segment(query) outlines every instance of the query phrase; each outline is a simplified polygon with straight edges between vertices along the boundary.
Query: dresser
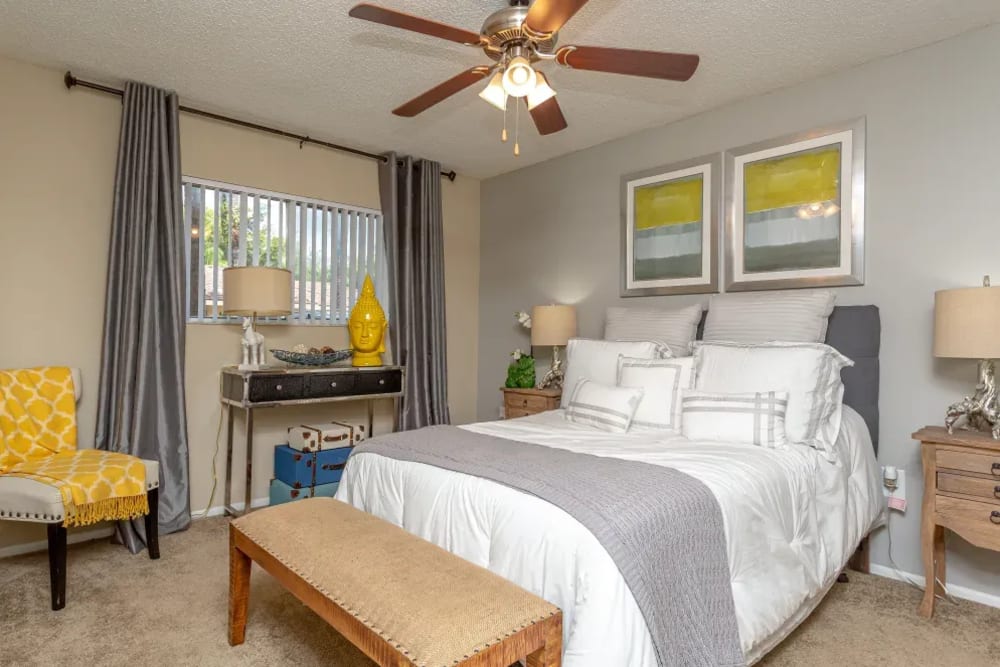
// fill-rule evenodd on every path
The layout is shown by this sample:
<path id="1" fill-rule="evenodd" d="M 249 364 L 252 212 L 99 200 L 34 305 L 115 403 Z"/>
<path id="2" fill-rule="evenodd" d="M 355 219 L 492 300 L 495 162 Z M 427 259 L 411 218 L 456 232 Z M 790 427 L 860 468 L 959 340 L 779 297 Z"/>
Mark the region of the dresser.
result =
<path id="1" fill-rule="evenodd" d="M 561 399 L 561 389 L 538 389 L 502 388 L 504 399 L 504 415 L 506 419 L 528 416 L 542 412 L 559 408 Z"/>
<path id="2" fill-rule="evenodd" d="M 1000 552 L 1000 442 L 985 433 L 957 430 L 951 435 L 944 427 L 928 426 L 911 435 L 921 442 L 924 483 L 924 493 L 922 505 L 921 543 L 926 580 L 925 594 L 919 608 L 919 614 L 927 619 L 933 615 L 936 594 L 943 594 L 943 585 L 946 580 L 945 553 L 945 529 L 953 531 L 974 545 Z"/>
<path id="3" fill-rule="evenodd" d="M 253 419 L 255 409 L 363 400 L 367 402 L 367 437 L 372 436 L 374 401 L 380 399 L 398 399 L 403 393 L 403 368 L 399 366 L 353 367 L 349 361 L 340 365 L 312 368 L 281 366 L 270 366 L 255 370 L 241 370 L 235 366 L 227 366 L 222 369 L 220 383 L 220 401 L 228 407 L 226 476 L 224 490 L 224 506 L 227 514 L 238 515 L 242 513 L 231 504 L 233 467 L 234 433 L 234 410 L 242 410 L 245 418 L 246 479 L 244 512 L 249 511 L 252 499 Z"/>

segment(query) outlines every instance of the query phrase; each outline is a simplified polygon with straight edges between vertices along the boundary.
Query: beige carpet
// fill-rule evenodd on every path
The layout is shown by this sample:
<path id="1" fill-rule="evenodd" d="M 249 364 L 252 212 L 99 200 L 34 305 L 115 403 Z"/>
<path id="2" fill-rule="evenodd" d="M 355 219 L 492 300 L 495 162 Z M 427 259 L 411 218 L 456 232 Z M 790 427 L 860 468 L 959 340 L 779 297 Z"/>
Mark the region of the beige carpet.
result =
<path id="1" fill-rule="evenodd" d="M 162 560 L 150 561 L 145 555 L 131 556 L 123 548 L 104 543 L 70 546 L 66 609 L 50 612 L 46 556 L 38 554 L 0 561 L 0 665 L 271 665 L 368 667 L 372 664 L 269 578 L 254 568 L 247 643 L 232 649 L 226 642 L 227 583 L 227 522 L 221 518 L 195 522 L 188 532 L 162 538 Z M 956 605 L 942 602 L 933 621 L 925 622 L 914 614 L 920 593 L 896 581 L 853 573 L 849 585 L 838 584 L 814 614 L 761 664 L 773 665 L 915 666 L 920 665 L 978 666 L 1000 664 L 1000 611 L 964 601 Z"/>

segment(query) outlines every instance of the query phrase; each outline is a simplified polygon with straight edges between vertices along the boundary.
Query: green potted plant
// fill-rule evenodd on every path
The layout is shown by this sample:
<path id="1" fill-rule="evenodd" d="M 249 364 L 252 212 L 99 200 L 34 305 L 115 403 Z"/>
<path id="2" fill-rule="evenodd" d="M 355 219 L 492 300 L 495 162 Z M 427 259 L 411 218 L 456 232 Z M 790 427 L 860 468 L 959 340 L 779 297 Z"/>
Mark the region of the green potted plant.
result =
<path id="1" fill-rule="evenodd" d="M 536 380 L 535 373 L 535 360 L 531 354 L 526 354 L 520 349 L 516 349 L 511 354 L 512 360 L 508 367 L 506 383 L 506 388 L 534 388 Z M 526 312 L 520 311 L 515 313 L 515 317 L 519 325 L 525 329 L 530 330 L 532 324 L 530 315 Z"/>

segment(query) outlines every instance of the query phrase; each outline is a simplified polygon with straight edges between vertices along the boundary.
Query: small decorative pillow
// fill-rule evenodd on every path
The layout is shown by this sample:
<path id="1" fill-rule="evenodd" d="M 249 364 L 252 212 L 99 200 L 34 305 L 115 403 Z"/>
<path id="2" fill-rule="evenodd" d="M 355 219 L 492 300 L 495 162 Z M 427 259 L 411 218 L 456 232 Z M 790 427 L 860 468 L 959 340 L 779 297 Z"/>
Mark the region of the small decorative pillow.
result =
<path id="1" fill-rule="evenodd" d="M 632 428 L 642 430 L 670 430 L 680 433 L 681 401 L 682 391 L 691 387 L 693 366 L 693 357 L 687 357 L 671 359 L 640 359 L 620 355 L 618 365 L 618 387 L 643 388 L 643 396 L 632 421 Z"/>
<path id="2" fill-rule="evenodd" d="M 566 418 L 572 422 L 590 425 L 606 431 L 623 433 L 628 431 L 637 407 L 642 399 L 643 391 L 637 388 L 621 388 L 584 379 L 578 382 L 569 401 L 566 412 Z"/>
<path id="3" fill-rule="evenodd" d="M 732 442 L 752 444 L 769 448 L 780 448 L 786 446 L 785 419 L 788 402 L 788 392 L 779 392 L 726 394 L 689 390 L 684 392 L 682 403 L 682 433 L 688 439 Z"/>
<path id="4" fill-rule="evenodd" d="M 655 341 L 666 345 L 676 357 L 691 355 L 691 346 L 695 339 L 703 308 L 700 303 L 685 307 L 668 309 L 662 308 L 610 307 L 606 309 L 605 339 L 620 341 Z"/>
<path id="5" fill-rule="evenodd" d="M 568 391 L 574 389 L 580 380 L 585 379 L 602 384 L 614 386 L 616 382 L 619 355 L 640 358 L 662 358 L 671 356 L 668 348 L 660 343 L 649 341 L 612 341 L 575 338 L 569 340 L 566 349 L 565 373 L 563 386 L 566 391 L 562 394 L 561 407 L 567 407 L 570 396 Z"/>

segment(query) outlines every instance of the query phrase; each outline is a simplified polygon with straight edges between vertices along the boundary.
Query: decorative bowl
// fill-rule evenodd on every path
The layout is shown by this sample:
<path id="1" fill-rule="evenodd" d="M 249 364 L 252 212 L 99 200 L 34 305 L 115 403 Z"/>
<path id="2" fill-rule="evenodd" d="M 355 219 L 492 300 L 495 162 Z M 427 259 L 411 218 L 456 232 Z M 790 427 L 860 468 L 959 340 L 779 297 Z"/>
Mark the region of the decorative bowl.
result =
<path id="1" fill-rule="evenodd" d="M 304 353 L 275 349 L 270 351 L 274 357 L 281 361 L 292 364 L 304 366 L 324 366 L 331 365 L 339 361 L 350 358 L 352 354 L 351 350 L 339 350 L 329 353 Z"/>

